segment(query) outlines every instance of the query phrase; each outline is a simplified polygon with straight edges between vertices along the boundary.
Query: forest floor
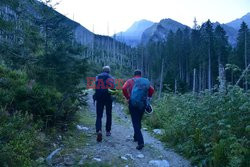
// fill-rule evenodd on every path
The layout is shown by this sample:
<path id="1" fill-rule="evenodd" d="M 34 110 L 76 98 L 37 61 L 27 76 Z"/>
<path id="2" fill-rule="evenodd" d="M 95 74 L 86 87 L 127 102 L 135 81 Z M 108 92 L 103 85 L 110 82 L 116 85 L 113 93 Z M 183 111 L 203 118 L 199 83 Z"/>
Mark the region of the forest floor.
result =
<path id="1" fill-rule="evenodd" d="M 62 139 L 62 146 L 54 152 L 55 154 L 51 161 L 47 160 L 47 164 L 50 166 L 64 167 L 65 166 L 106 166 L 129 167 L 145 167 L 150 166 L 169 167 L 167 166 L 176 167 L 187 167 L 191 166 L 188 161 L 170 149 L 163 147 L 165 146 L 144 127 L 143 134 L 145 142 L 145 147 L 140 151 L 136 150 L 136 144 L 133 140 L 133 130 L 130 118 L 125 112 L 125 108 L 123 105 L 116 103 L 113 104 L 113 111 L 112 134 L 109 138 L 103 133 L 103 140 L 100 144 L 96 142 L 95 124 L 95 107 L 92 100 L 92 92 L 89 91 L 87 102 L 89 108 L 85 109 L 81 109 L 79 116 L 80 116 L 80 123 L 76 127 L 76 134 L 72 133 L 69 137 Z M 104 130 L 106 120 L 105 113 L 104 111 L 103 126 Z"/>

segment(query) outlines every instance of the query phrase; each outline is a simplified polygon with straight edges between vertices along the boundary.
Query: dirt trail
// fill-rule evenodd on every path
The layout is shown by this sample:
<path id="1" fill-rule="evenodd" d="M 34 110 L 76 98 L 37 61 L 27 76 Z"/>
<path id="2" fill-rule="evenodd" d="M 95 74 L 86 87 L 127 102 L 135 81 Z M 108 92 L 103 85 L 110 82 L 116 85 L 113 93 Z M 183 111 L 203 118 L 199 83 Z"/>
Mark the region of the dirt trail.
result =
<path id="1" fill-rule="evenodd" d="M 86 163 L 93 164 L 96 166 L 101 166 L 104 164 L 109 166 L 128 167 L 137 167 L 158 166 L 162 167 L 166 166 L 177 167 L 189 167 L 190 163 L 182 157 L 177 154 L 173 151 L 169 149 L 164 148 L 163 144 L 157 139 L 147 132 L 148 131 L 143 130 L 143 134 L 145 143 L 145 147 L 140 151 L 135 149 L 136 145 L 132 137 L 133 133 L 132 124 L 129 117 L 124 112 L 124 106 L 120 104 L 114 103 L 113 106 L 113 111 L 112 134 L 110 137 L 106 137 L 104 133 L 103 140 L 100 144 L 96 142 L 95 128 L 94 124 L 89 127 L 89 129 L 79 133 L 88 133 L 88 140 L 86 146 L 82 147 L 77 150 L 78 157 L 82 157 L 76 162 L 72 162 L 72 166 L 86 166 Z M 88 113 L 91 118 L 95 119 L 95 107 L 92 100 L 92 92 L 89 92 L 87 101 L 88 105 Z M 103 130 L 106 120 L 105 113 L 104 112 L 103 125 Z M 69 163 L 65 166 L 71 166 L 71 163 Z M 54 165 L 57 166 L 62 166 L 64 165 Z"/>

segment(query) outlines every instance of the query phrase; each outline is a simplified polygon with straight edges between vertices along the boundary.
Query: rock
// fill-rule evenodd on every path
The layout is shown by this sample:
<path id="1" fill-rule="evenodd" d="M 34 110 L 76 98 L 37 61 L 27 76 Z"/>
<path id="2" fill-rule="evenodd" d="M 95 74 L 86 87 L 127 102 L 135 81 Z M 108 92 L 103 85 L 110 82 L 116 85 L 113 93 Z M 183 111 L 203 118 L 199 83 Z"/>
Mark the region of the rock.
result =
<path id="1" fill-rule="evenodd" d="M 130 158 L 130 159 L 134 160 L 134 158 L 132 154 L 126 154 L 125 156 Z"/>
<path id="2" fill-rule="evenodd" d="M 152 160 L 148 163 L 151 165 L 157 167 L 170 167 L 170 165 L 168 161 L 166 160 Z"/>
<path id="3" fill-rule="evenodd" d="M 163 159 L 163 156 L 161 155 L 157 158 L 162 159 Z"/>
<path id="4" fill-rule="evenodd" d="M 126 161 L 129 159 L 124 156 L 121 156 L 121 160 L 122 159 Z"/>
<path id="5" fill-rule="evenodd" d="M 92 137 L 92 135 L 90 134 L 85 135 L 88 137 Z"/>
<path id="6" fill-rule="evenodd" d="M 65 157 L 64 159 L 64 163 L 66 166 L 70 166 L 74 165 L 74 161 L 73 157 L 69 156 L 70 157 Z"/>
<path id="7" fill-rule="evenodd" d="M 62 136 L 60 134 L 58 137 L 58 140 L 62 140 Z"/>
<path id="8" fill-rule="evenodd" d="M 154 129 L 153 132 L 154 134 L 161 135 L 163 134 L 161 129 Z"/>
<path id="9" fill-rule="evenodd" d="M 143 154 L 139 154 L 138 153 L 137 158 L 142 158 L 140 159 L 144 158 L 144 155 Z"/>
<path id="10" fill-rule="evenodd" d="M 99 158 L 94 158 L 92 159 L 98 162 L 101 162 L 101 159 Z"/>
<path id="11" fill-rule="evenodd" d="M 143 128 L 143 130 L 147 131 L 148 129 L 147 128 Z"/>
<path id="12" fill-rule="evenodd" d="M 44 163 L 45 159 L 42 157 L 39 158 L 35 161 L 39 164 L 40 164 Z"/>
<path id="13" fill-rule="evenodd" d="M 77 129 L 79 130 L 88 131 L 89 129 L 89 128 L 79 125 L 77 125 Z"/>
<path id="14" fill-rule="evenodd" d="M 84 155 L 80 161 L 79 161 L 78 165 L 83 165 L 85 160 L 88 158 L 88 155 Z"/>
<path id="15" fill-rule="evenodd" d="M 83 165 L 84 163 L 84 159 L 81 159 L 78 164 L 79 165 Z"/>
<path id="16" fill-rule="evenodd" d="M 55 155 L 60 151 L 61 151 L 62 148 L 59 148 L 57 149 L 50 154 L 49 155 L 46 159 L 46 162 L 49 164 L 51 164 L 51 161 L 54 155 Z"/>
<path id="17" fill-rule="evenodd" d="M 125 157 L 127 157 L 133 160 L 135 160 L 135 159 L 132 154 L 126 154 Z"/>

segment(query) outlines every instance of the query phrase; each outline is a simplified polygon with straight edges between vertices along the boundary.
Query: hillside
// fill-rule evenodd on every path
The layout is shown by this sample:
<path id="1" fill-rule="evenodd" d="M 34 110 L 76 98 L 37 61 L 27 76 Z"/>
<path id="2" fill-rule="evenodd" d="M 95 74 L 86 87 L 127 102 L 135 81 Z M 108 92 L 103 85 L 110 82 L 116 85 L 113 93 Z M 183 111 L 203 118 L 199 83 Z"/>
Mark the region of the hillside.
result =
<path id="1" fill-rule="evenodd" d="M 243 21 L 246 22 L 247 25 L 250 26 L 250 13 L 247 13 L 247 14 L 243 16 L 240 18 L 234 20 L 226 24 L 227 25 L 236 29 L 237 30 L 241 29 L 240 28 L 240 26 Z"/>
<path id="2" fill-rule="evenodd" d="M 155 23 L 152 22 L 147 20 L 142 20 L 135 22 L 133 25 L 124 32 L 121 32 L 114 35 L 114 38 L 131 46 L 136 46 L 141 42 L 141 38 L 144 31 Z"/>
<path id="3" fill-rule="evenodd" d="M 171 19 L 164 19 L 157 23 L 156 23 L 144 31 L 142 35 L 141 42 L 141 43 L 145 45 L 146 44 L 150 41 L 156 42 L 158 41 L 162 41 L 166 40 L 166 38 L 169 32 L 171 31 L 175 32 L 179 29 L 184 30 L 186 26 L 178 22 Z"/>
<path id="4" fill-rule="evenodd" d="M 226 24 L 221 24 L 218 22 L 217 22 L 213 24 L 213 28 L 214 28 L 218 25 L 222 25 L 220 26 L 225 30 L 227 37 L 228 35 L 228 40 L 230 44 L 234 47 L 236 46 L 237 41 L 238 31 L 232 27 L 231 27 Z"/>

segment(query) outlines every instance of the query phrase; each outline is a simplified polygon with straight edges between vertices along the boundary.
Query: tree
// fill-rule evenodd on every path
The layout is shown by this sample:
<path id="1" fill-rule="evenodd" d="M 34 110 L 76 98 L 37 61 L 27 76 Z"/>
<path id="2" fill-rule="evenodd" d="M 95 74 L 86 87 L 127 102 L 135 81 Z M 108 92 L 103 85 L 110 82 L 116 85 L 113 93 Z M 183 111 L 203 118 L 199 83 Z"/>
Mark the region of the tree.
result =
<path id="1" fill-rule="evenodd" d="M 241 67 L 242 69 L 246 69 L 250 61 L 249 55 L 250 45 L 250 39 L 249 30 L 247 25 L 244 21 L 241 25 L 241 27 L 238 33 L 237 43 L 236 54 L 235 62 L 237 66 Z M 247 75 L 246 73 L 245 82 L 243 85 L 244 85 L 246 90 L 248 89 Z"/>
<path id="2" fill-rule="evenodd" d="M 213 44 L 214 39 L 213 30 L 213 26 L 210 20 L 209 20 L 204 24 L 202 25 L 201 30 L 202 35 L 204 43 L 203 47 L 205 55 L 204 56 L 206 62 L 206 58 L 208 62 L 207 69 L 208 75 L 207 80 L 208 90 L 211 90 L 212 86 L 212 64 L 213 50 L 214 42 Z"/>

